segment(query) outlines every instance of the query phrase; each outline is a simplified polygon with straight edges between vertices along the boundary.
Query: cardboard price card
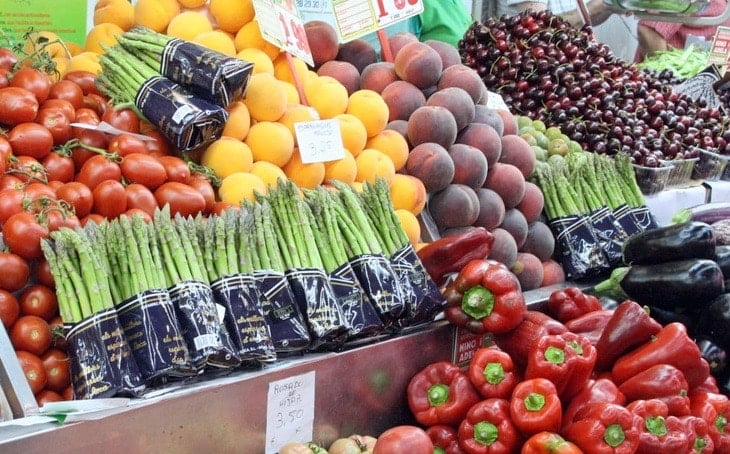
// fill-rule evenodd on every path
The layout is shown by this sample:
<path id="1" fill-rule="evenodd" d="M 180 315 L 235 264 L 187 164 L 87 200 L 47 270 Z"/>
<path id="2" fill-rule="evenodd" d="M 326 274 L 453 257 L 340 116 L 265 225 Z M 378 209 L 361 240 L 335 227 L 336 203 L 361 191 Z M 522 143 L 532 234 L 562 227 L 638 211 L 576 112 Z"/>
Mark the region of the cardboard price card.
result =
<path id="1" fill-rule="evenodd" d="M 730 58 L 730 27 L 722 26 L 718 26 L 715 34 L 708 59 L 708 64 L 714 64 L 719 68 L 720 73 L 724 75 L 727 69 Z"/>
<path id="2" fill-rule="evenodd" d="M 87 29 L 87 0 L 64 0 L 63 7 L 59 9 L 59 0 L 4 0 L 0 9 L 0 31 L 16 42 L 21 42 L 24 36 L 31 28 L 35 31 L 49 31 L 58 35 L 62 40 L 74 42 L 82 46 L 85 42 Z"/>
<path id="3" fill-rule="evenodd" d="M 423 12 L 423 4 L 421 0 L 331 0 L 339 35 L 344 43 L 393 24 L 419 14 Z"/>
<path id="4" fill-rule="evenodd" d="M 264 39 L 285 51 L 303 60 L 310 66 L 314 66 L 313 59 L 301 18 L 294 0 L 254 0 L 253 5 L 262 35 Z"/>

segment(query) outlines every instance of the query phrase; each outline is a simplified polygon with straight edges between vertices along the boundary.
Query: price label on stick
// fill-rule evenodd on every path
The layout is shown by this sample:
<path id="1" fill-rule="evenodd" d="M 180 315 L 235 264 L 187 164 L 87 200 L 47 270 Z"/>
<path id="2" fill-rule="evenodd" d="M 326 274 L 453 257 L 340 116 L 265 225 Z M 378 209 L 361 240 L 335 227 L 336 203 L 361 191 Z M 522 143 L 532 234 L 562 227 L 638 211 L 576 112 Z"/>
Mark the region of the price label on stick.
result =
<path id="1" fill-rule="evenodd" d="M 269 383 L 267 403 L 266 445 L 265 450 L 266 454 L 276 454 L 281 447 L 288 442 L 297 442 L 308 441 L 313 438 L 315 379 L 315 371 Z"/>
<path id="2" fill-rule="evenodd" d="M 339 33 L 343 42 L 352 40 L 423 12 L 423 5 L 421 0 L 332 0 L 332 6 Z"/>
<path id="3" fill-rule="evenodd" d="M 319 120 L 314 121 L 298 122 L 294 124 L 295 133 L 302 161 L 303 164 L 330 161 L 344 158 L 344 146 L 342 140 L 341 131 L 339 125 L 339 120 L 335 119 Z"/>
<path id="4" fill-rule="evenodd" d="M 310 66 L 314 66 L 313 59 L 302 20 L 294 0 L 253 0 L 255 14 L 258 21 L 262 36 L 265 40 L 275 45 L 285 51 L 303 60 Z"/>

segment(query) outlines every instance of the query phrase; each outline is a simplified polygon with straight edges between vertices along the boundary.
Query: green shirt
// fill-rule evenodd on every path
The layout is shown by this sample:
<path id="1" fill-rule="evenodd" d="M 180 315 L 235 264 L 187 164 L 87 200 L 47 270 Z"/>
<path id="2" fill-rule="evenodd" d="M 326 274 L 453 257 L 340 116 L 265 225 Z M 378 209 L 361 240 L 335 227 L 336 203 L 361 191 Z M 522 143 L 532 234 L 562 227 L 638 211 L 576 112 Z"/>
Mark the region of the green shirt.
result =
<path id="1" fill-rule="evenodd" d="M 446 42 L 456 47 L 467 29 L 474 21 L 470 13 L 462 0 L 423 0 L 424 10 L 419 17 L 421 25 L 420 37 L 420 41 L 435 40 Z"/>

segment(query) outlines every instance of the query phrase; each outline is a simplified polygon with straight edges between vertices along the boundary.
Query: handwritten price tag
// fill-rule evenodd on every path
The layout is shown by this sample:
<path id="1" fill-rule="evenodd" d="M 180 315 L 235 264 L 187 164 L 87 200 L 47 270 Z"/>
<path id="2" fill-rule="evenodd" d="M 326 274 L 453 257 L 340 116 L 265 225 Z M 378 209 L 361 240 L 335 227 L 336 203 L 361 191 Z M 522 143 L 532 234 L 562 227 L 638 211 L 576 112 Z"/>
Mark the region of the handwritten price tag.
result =
<path id="1" fill-rule="evenodd" d="M 374 2 L 377 15 L 379 28 L 383 28 L 391 24 L 405 19 L 423 12 L 423 4 L 421 0 L 375 0 Z"/>
<path id="2" fill-rule="evenodd" d="M 303 163 L 325 162 L 344 158 L 344 151 L 340 127 L 338 119 L 330 119 L 328 120 L 318 120 L 314 121 L 298 122 L 294 124 L 295 133 L 301 157 Z"/>
<path id="3" fill-rule="evenodd" d="M 266 444 L 265 449 L 266 454 L 276 454 L 281 447 L 288 442 L 300 441 L 308 441 L 313 438 L 315 379 L 315 371 L 269 383 L 267 402 Z"/>
<path id="4" fill-rule="evenodd" d="M 344 42 L 357 38 L 413 16 L 420 14 L 423 10 L 423 4 L 421 0 L 332 0 L 332 6 L 339 33 Z"/>
<path id="5" fill-rule="evenodd" d="M 254 0 L 253 4 L 256 17 L 258 21 L 262 36 L 266 40 L 287 52 L 303 60 L 310 66 L 314 66 L 313 59 L 302 20 L 298 12 L 296 4 L 291 0 Z"/>

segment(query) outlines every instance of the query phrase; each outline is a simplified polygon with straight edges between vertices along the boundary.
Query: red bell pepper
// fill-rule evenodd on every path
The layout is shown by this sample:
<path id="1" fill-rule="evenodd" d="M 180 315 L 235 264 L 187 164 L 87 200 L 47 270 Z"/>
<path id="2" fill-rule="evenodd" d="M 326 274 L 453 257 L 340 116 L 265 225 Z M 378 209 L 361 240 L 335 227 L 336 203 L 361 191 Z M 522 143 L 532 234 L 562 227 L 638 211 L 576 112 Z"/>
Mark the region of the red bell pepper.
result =
<path id="1" fill-rule="evenodd" d="M 447 361 L 439 361 L 428 365 L 412 377 L 407 388 L 407 398 L 409 407 L 416 420 L 423 426 L 442 424 L 457 426 L 463 419 L 470 407 L 481 399 L 469 380 L 468 376 L 456 365 Z"/>
<path id="2" fill-rule="evenodd" d="M 567 288 L 556 290 L 549 295 L 547 303 L 547 313 L 563 323 L 593 311 L 597 311 L 602 309 L 601 303 L 597 297 L 593 295 L 584 293 L 579 287 L 567 287 Z"/>
<path id="3" fill-rule="evenodd" d="M 564 399 L 568 399 L 579 392 L 592 376 L 597 356 L 596 349 L 587 338 L 571 332 L 567 332 L 560 335 L 565 339 L 567 348 L 573 353 L 571 355 L 573 364 L 569 379 L 565 389 L 561 396 Z"/>
<path id="4" fill-rule="evenodd" d="M 463 454 L 463 452 L 459 446 L 458 441 L 458 436 L 457 431 L 454 427 L 440 424 L 428 427 L 426 431 L 434 446 L 434 454 Z"/>
<path id="5" fill-rule="evenodd" d="M 463 232 L 438 239 L 419 249 L 418 255 L 426 270 L 439 287 L 444 284 L 448 275 L 457 272 L 469 261 L 479 259 L 485 259 L 491 250 L 494 240 L 493 234 L 482 227 L 474 227 Z"/>
<path id="6" fill-rule="evenodd" d="M 686 425 L 678 417 L 669 415 L 669 409 L 665 403 L 656 399 L 636 400 L 627 405 L 627 409 L 642 418 L 643 422 L 639 439 L 639 452 L 673 454 L 684 454 L 690 451 L 690 439 Z"/>
<path id="7" fill-rule="evenodd" d="M 515 386 L 520 380 L 519 375 L 515 368 L 512 360 L 509 354 L 501 350 L 496 346 L 478 348 L 472 358 L 467 373 L 471 382 L 483 398 L 490 398 L 495 397 L 509 399 Z"/>
<path id="8" fill-rule="evenodd" d="M 690 389 L 690 394 L 697 392 L 707 392 L 720 393 L 719 386 L 718 388 L 717 380 L 714 375 L 710 374 L 706 380 L 701 384 L 695 387 Z"/>
<path id="9" fill-rule="evenodd" d="M 593 345 L 596 345 L 607 324 L 608 320 L 613 316 L 614 310 L 599 310 L 597 311 L 592 311 L 583 315 L 565 322 L 565 327 L 571 332 L 582 335 L 590 340 Z"/>
<path id="10" fill-rule="evenodd" d="M 615 383 L 608 378 L 599 378 L 594 380 L 590 380 L 577 394 L 570 399 L 563 412 L 563 416 L 562 427 L 565 427 L 574 421 L 574 417 L 584 406 L 594 403 L 611 403 L 623 406 L 626 402 L 626 398 Z"/>
<path id="11" fill-rule="evenodd" d="M 562 323 L 542 312 L 534 310 L 528 310 L 522 322 L 514 329 L 506 333 L 494 336 L 495 344 L 510 355 L 518 369 L 524 369 L 530 351 L 537 340 L 547 335 L 564 333 L 568 330 Z"/>
<path id="12" fill-rule="evenodd" d="M 509 401 L 505 399 L 491 398 L 479 402 L 470 408 L 465 418 L 461 423 L 458 430 L 459 446 L 468 454 L 508 454 L 517 452 L 522 440 L 520 434 L 510 418 Z"/>
<path id="13" fill-rule="evenodd" d="M 616 360 L 611 371 L 613 379 L 620 384 L 640 372 L 658 364 L 669 364 L 674 366 L 683 373 L 690 388 L 703 383 L 709 375 L 709 366 L 706 361 L 703 362 L 698 346 L 687 334 L 686 326 L 677 322 L 668 324 L 661 329 L 652 340 L 625 354 Z"/>
<path id="14" fill-rule="evenodd" d="M 629 402 L 636 400 L 644 399 L 659 398 L 679 394 L 688 394 L 688 385 L 683 373 L 678 369 L 670 364 L 656 364 L 636 374 L 619 385 L 619 389 L 626 397 Z"/>
<path id="15" fill-rule="evenodd" d="M 556 432 L 560 429 L 562 413 L 562 405 L 554 385 L 550 380 L 543 378 L 525 379 L 516 385 L 510 400 L 510 415 L 513 423 L 524 436 L 528 437 L 542 431 Z"/>
<path id="16" fill-rule="evenodd" d="M 633 414 L 626 407 L 609 403 L 593 403 L 585 406 L 576 414 L 575 421 L 566 427 L 563 431 L 563 436 L 580 447 L 587 454 L 630 454 L 638 451 L 641 417 Z"/>
<path id="17" fill-rule="evenodd" d="M 610 370 L 616 360 L 623 354 L 647 342 L 662 329 L 662 325 L 649 315 L 648 309 L 631 300 L 627 300 L 620 303 L 607 323 L 596 345 L 598 352 L 596 366 L 597 370 Z"/>
<path id="18" fill-rule="evenodd" d="M 695 416 L 690 415 L 678 417 L 683 423 L 690 439 L 690 448 L 689 452 L 693 454 L 710 454 L 714 452 L 714 442 L 713 442 L 709 432 L 709 424 L 703 418 Z"/>
<path id="19" fill-rule="evenodd" d="M 582 388 L 591 376 L 596 354 L 595 350 L 588 340 L 572 333 L 566 333 L 545 336 L 538 340 L 528 355 L 524 378 L 545 378 L 553 382 L 561 399 L 566 399 L 575 394 Z"/>
<path id="20" fill-rule="evenodd" d="M 453 324 L 479 334 L 487 332 L 494 334 L 505 333 L 515 328 L 523 320 L 527 307 L 518 278 L 503 264 L 494 260 L 471 260 L 461 269 L 454 281 L 447 285 L 444 295 L 448 305 L 444 310 L 445 317 Z"/>
<path id="21" fill-rule="evenodd" d="M 713 441 L 715 452 L 730 453 L 730 426 L 727 425 L 730 420 L 730 398 L 723 394 L 707 392 L 694 392 L 690 398 L 692 415 L 703 418 L 708 423 L 710 436 Z"/>
<path id="22" fill-rule="evenodd" d="M 582 454 L 581 449 L 573 443 L 566 440 L 558 433 L 545 431 L 532 435 L 522 446 L 521 454 Z"/>

